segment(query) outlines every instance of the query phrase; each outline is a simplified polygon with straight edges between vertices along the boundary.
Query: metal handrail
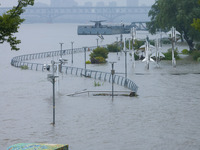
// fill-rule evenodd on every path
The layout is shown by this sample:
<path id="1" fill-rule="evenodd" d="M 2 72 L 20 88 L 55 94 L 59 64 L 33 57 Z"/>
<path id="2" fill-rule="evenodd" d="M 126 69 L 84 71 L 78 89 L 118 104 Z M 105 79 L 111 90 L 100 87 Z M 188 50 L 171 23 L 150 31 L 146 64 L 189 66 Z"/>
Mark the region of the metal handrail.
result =
<path id="1" fill-rule="evenodd" d="M 27 66 L 27 69 L 39 71 L 38 70 L 44 71 L 45 69 L 45 68 L 44 64 L 38 63 L 26 62 L 29 60 L 45 58 L 51 57 L 58 56 L 62 53 L 62 55 L 64 55 L 71 54 L 72 50 L 72 49 L 68 49 L 64 50 L 51 51 L 47 52 L 22 55 L 14 57 L 11 61 L 11 65 L 17 67 Z M 112 74 L 111 73 L 93 70 L 75 67 L 67 66 L 63 65 L 62 67 L 62 71 L 66 74 L 71 74 L 79 76 L 83 76 L 100 80 L 107 81 L 111 83 L 112 82 L 111 79 Z M 138 86 L 131 80 L 122 76 L 117 75 L 115 74 L 113 78 L 113 82 L 117 84 L 125 87 L 129 89 L 134 92 L 137 92 L 138 88 Z M 84 52 L 84 48 L 77 48 L 73 49 L 73 53 L 75 53 Z M 88 47 L 88 49 L 92 50 L 96 48 L 96 46 L 92 46 L 94 47 Z"/>

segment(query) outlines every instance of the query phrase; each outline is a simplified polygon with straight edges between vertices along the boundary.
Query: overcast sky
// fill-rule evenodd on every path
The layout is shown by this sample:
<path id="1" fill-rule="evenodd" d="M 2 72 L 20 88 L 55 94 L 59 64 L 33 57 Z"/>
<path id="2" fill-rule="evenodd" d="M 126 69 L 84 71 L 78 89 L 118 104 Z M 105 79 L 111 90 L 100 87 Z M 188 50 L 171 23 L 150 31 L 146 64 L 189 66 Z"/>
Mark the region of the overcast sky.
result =
<path id="1" fill-rule="evenodd" d="M 107 4 L 112 1 L 116 1 L 118 6 L 125 6 L 126 4 L 126 0 L 75 0 L 79 5 L 83 5 L 84 3 L 89 1 L 93 2 L 93 5 L 95 5 L 95 3 L 101 1 L 102 3 L 102 1 L 106 3 L 104 4 Z M 11 6 L 10 7 L 14 5 L 16 5 L 16 4 L 18 0 L 0 0 L 1 7 L 7 7 Z M 151 5 L 156 1 L 154 0 L 140 0 L 139 6 L 140 5 Z M 35 0 L 35 2 L 40 2 L 50 4 L 50 0 Z"/>

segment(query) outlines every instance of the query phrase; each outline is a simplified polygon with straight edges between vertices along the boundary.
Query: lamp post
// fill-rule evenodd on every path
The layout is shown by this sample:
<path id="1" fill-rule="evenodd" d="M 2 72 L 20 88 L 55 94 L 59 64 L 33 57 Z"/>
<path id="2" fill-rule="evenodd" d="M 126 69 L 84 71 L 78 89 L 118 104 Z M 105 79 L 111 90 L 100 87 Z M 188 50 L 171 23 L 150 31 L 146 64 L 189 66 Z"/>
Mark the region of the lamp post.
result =
<path id="1" fill-rule="evenodd" d="M 156 39 L 155 43 L 156 47 L 156 63 L 158 67 L 159 65 L 158 63 L 159 59 L 159 39 Z"/>
<path id="2" fill-rule="evenodd" d="M 127 39 L 129 40 L 129 52 L 131 47 L 131 45 L 130 47 L 131 43 L 130 45 L 131 39 L 132 38 Z"/>
<path id="3" fill-rule="evenodd" d="M 60 43 L 61 48 L 60 52 L 60 56 L 62 59 L 62 45 L 65 43 Z"/>
<path id="4" fill-rule="evenodd" d="M 132 42 L 132 56 L 133 66 L 135 69 L 135 52 L 134 47 L 136 36 L 136 30 L 134 26 L 131 30 Z"/>
<path id="5" fill-rule="evenodd" d="M 51 124 L 55 125 L 55 78 L 59 77 L 54 75 L 54 69 L 55 63 L 52 59 L 51 63 L 52 65 L 52 74 L 48 74 L 47 77 L 49 81 L 53 84 L 53 123 Z"/>
<path id="6" fill-rule="evenodd" d="M 98 38 L 96 39 L 97 43 L 97 48 L 98 46 L 98 41 L 99 39 Z"/>
<path id="7" fill-rule="evenodd" d="M 114 96 L 114 76 L 115 72 L 114 67 L 114 63 L 117 63 L 115 62 L 110 62 L 112 66 L 111 74 L 112 76 L 112 99 Z"/>
<path id="8" fill-rule="evenodd" d="M 172 34 L 171 36 L 172 44 L 172 66 L 175 67 L 176 67 L 176 61 L 174 55 L 174 51 L 176 36 L 176 30 L 173 26 L 171 30 Z"/>
<path id="9" fill-rule="evenodd" d="M 117 43 L 116 44 L 118 49 L 118 36 L 117 38 L 116 36 L 116 41 Z M 118 50 L 117 51 L 117 56 L 118 54 Z"/>
<path id="10" fill-rule="evenodd" d="M 86 75 L 86 48 L 88 47 L 84 47 L 84 58 L 85 70 L 85 77 Z"/>
<path id="11" fill-rule="evenodd" d="M 124 40 L 124 46 L 125 60 L 125 86 L 127 86 L 127 53 L 128 51 L 126 49 L 126 37 Z"/>
<path id="12" fill-rule="evenodd" d="M 71 43 L 72 51 L 72 58 L 71 62 L 73 65 L 73 42 L 74 44 L 73 40 Z"/>

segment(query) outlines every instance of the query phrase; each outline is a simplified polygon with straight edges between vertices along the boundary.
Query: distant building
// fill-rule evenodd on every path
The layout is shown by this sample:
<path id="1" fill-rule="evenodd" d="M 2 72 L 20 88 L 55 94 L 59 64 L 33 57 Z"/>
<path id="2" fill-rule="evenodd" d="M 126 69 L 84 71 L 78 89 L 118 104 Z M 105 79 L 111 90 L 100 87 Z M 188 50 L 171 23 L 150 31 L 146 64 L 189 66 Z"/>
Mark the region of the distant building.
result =
<path id="1" fill-rule="evenodd" d="M 100 2 L 102 1 L 96 3 L 97 8 L 98 7 L 105 7 L 105 6 L 104 2 Z"/>
<path id="2" fill-rule="evenodd" d="M 127 7 L 135 7 L 139 6 L 139 0 L 127 0 Z"/>
<path id="3" fill-rule="evenodd" d="M 109 7 L 116 7 L 117 5 L 118 4 L 114 1 L 110 2 L 109 3 Z"/>
<path id="4" fill-rule="evenodd" d="M 92 7 L 93 6 L 92 2 L 85 2 L 84 5 L 84 7 Z"/>
<path id="5" fill-rule="evenodd" d="M 51 5 L 50 3 L 51 7 L 76 7 L 78 4 L 73 0 L 51 0 Z"/>

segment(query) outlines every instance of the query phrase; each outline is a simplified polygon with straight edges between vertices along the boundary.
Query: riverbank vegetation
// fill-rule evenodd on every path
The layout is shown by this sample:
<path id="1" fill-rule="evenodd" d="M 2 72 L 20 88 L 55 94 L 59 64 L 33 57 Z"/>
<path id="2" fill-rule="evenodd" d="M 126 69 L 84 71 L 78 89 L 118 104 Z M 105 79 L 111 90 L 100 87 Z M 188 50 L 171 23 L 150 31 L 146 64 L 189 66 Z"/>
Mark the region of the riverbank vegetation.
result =
<path id="1" fill-rule="evenodd" d="M 111 44 L 107 46 L 107 50 L 110 52 L 120 52 L 120 48 L 117 43 L 112 43 L 114 44 Z"/>
<path id="2" fill-rule="evenodd" d="M 97 47 L 97 48 L 93 50 L 93 51 L 90 55 L 90 62 L 93 64 L 105 63 L 107 58 L 108 58 L 108 53 L 110 52 L 106 49 L 108 48 L 101 47 Z"/>
<path id="3" fill-rule="evenodd" d="M 22 42 L 16 38 L 14 34 L 15 33 L 17 33 L 19 28 L 20 24 L 24 22 L 24 21 L 25 20 L 20 17 L 23 12 L 25 11 L 24 7 L 27 7 L 29 5 L 34 5 L 34 0 L 20 0 L 19 2 L 18 0 L 18 5 L 9 10 L 5 13 L 3 13 L 0 17 L 0 43 L 8 42 L 10 44 L 11 50 L 18 50 L 20 49 L 16 46 Z"/>
<path id="4" fill-rule="evenodd" d="M 165 57 L 162 58 L 162 60 L 172 60 L 172 49 L 171 48 L 169 49 L 168 50 L 166 53 L 163 53 Z M 174 58 L 177 60 L 181 59 L 180 58 L 178 54 L 178 49 L 175 49 L 174 52 Z"/>
<path id="5" fill-rule="evenodd" d="M 191 54 L 193 58 L 195 61 L 199 61 L 200 63 L 200 50 L 196 50 L 191 53 Z"/>
<path id="6" fill-rule="evenodd" d="M 20 66 L 20 67 L 22 70 L 26 70 L 29 69 L 27 65 L 22 65 L 24 66 Z"/>
<path id="7" fill-rule="evenodd" d="M 195 50 L 195 46 L 194 42 L 200 40 L 200 20 L 198 19 L 193 19 L 195 18 L 199 18 L 200 14 L 200 5 L 198 5 L 198 0 L 158 0 L 152 5 L 151 9 L 148 14 L 151 19 L 151 20 L 147 25 L 148 28 L 150 33 L 154 34 L 158 31 L 162 30 L 163 31 L 169 31 L 173 25 L 176 29 L 181 35 L 187 43 L 190 51 L 194 51 Z M 194 24 L 193 26 L 191 25 Z"/>

